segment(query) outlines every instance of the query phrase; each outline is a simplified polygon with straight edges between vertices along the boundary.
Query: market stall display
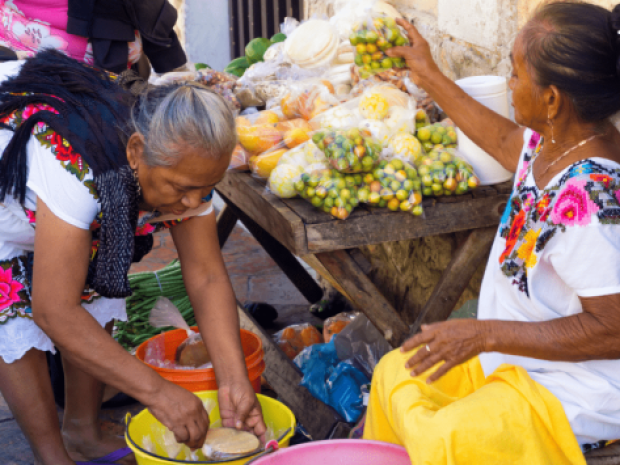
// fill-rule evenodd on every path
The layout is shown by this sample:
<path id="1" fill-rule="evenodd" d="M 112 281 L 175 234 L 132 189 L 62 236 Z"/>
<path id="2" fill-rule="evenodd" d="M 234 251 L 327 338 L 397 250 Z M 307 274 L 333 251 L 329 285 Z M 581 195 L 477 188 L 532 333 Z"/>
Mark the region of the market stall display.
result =
<path id="1" fill-rule="evenodd" d="M 455 152 L 456 129 L 450 121 L 440 122 L 440 112 L 427 94 L 413 84 L 403 60 L 387 57 L 385 50 L 408 43 L 392 12 L 379 14 L 364 10 L 363 19 L 347 26 L 346 36 L 333 21 L 315 18 L 296 24 L 277 40 L 255 39 L 247 46 L 245 55 L 230 63 L 226 77 L 241 108 L 254 105 L 236 117 L 238 143 L 227 175 L 217 188 L 233 212 L 274 241 L 315 263 L 348 298 L 365 311 L 369 325 L 378 328 L 381 341 L 395 345 L 410 331 L 388 302 L 373 293 L 373 287 L 358 268 L 359 258 L 351 258 L 356 248 L 366 244 L 414 238 L 446 231 L 482 228 L 496 221 L 497 202 L 503 201 L 504 192 L 470 194 L 480 184 L 472 168 Z M 296 325 L 280 331 L 271 342 L 290 360 L 295 359 L 306 376 L 307 386 L 346 386 L 343 398 L 331 393 L 314 396 L 333 405 L 348 422 L 355 421 L 362 411 L 360 387 L 373 373 L 341 358 L 316 377 L 307 364 L 329 354 L 336 356 L 339 335 L 345 341 L 353 316 L 340 315 L 325 322 L 322 334 L 312 325 Z M 209 354 L 189 352 L 190 342 L 180 345 L 176 354 L 187 352 L 187 365 L 195 367 Z M 219 84 L 217 75 L 209 74 L 212 83 Z M 232 74 L 243 76 L 238 81 Z"/>

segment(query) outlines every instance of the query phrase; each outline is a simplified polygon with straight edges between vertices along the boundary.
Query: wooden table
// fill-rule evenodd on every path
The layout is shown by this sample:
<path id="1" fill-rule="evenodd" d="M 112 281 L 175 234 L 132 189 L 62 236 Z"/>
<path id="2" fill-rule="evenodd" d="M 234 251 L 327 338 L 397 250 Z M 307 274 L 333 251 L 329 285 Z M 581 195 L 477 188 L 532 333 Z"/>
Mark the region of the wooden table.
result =
<path id="1" fill-rule="evenodd" d="M 421 324 L 444 320 L 449 316 L 476 269 L 488 253 L 512 187 L 511 182 L 479 188 L 471 194 L 424 200 L 425 216 L 416 218 L 412 214 L 362 206 L 358 207 L 346 221 L 338 220 L 316 209 L 303 199 L 281 199 L 269 192 L 267 188 L 248 173 L 228 172 L 216 189 L 227 205 L 218 215 L 218 233 L 222 247 L 239 219 L 311 304 L 321 299 L 323 291 L 294 256 L 299 256 L 347 298 L 382 332 L 389 343 L 395 347 L 402 343 L 409 335 L 418 331 Z M 386 242 L 407 240 L 459 231 L 471 231 L 450 262 L 428 301 L 416 317 L 414 325 L 410 328 L 367 276 L 370 266 L 360 251 L 359 247 Z M 240 308 L 242 324 L 262 334 L 266 349 L 267 367 L 265 377 L 315 439 L 324 439 L 336 428 L 343 431 L 342 420 L 335 412 L 297 389 L 300 376 L 297 370 L 258 325 Z"/>

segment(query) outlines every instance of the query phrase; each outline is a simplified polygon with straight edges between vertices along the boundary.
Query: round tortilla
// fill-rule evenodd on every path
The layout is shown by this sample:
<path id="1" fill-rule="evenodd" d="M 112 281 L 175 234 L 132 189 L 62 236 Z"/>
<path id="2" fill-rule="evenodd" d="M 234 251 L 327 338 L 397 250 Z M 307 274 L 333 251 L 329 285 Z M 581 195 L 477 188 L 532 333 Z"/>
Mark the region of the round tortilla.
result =
<path id="1" fill-rule="evenodd" d="M 293 60 L 297 65 L 303 68 L 313 68 L 319 66 L 323 66 L 330 63 L 335 57 L 337 52 L 337 47 L 338 41 L 337 37 L 334 37 L 331 43 L 327 45 L 323 51 L 317 55 L 307 60 Z"/>
<path id="2" fill-rule="evenodd" d="M 329 49 L 335 39 L 337 40 L 335 32 L 333 28 L 328 21 L 320 20 L 309 20 L 299 26 L 289 37 L 285 43 L 285 49 L 288 56 L 297 63 L 307 61 L 323 54 L 327 51 L 329 54 Z"/>
<path id="3" fill-rule="evenodd" d="M 254 434 L 230 428 L 211 428 L 208 431 L 204 446 L 208 446 L 214 453 L 236 455 L 246 455 L 257 451 L 260 447 L 260 441 Z"/>

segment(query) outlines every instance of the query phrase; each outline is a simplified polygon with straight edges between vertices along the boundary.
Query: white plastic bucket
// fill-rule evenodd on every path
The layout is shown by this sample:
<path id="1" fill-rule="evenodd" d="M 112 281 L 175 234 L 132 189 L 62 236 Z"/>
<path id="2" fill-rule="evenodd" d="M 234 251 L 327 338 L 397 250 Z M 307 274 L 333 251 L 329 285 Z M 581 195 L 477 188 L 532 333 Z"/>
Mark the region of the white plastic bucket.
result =
<path id="1" fill-rule="evenodd" d="M 509 117 L 509 110 L 507 92 L 507 83 L 505 78 L 500 76 L 474 76 L 455 81 L 463 90 L 477 101 L 504 117 Z M 475 144 L 457 128 L 458 143 L 459 151 L 473 167 L 483 186 L 504 182 L 512 178 L 513 174 L 504 168 L 491 156 Z"/>

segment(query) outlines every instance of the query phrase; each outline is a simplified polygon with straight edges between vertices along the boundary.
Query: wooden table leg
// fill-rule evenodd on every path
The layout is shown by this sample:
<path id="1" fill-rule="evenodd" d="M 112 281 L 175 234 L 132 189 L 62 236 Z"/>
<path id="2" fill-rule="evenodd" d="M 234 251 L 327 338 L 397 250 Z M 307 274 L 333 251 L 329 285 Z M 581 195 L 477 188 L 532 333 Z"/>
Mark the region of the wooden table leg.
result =
<path id="1" fill-rule="evenodd" d="M 340 285 L 336 279 L 329 272 L 316 257 L 315 255 L 309 254 L 307 255 L 303 255 L 301 258 L 311 267 L 324 279 L 349 301 L 352 301 L 352 299 Z"/>
<path id="2" fill-rule="evenodd" d="M 354 305 L 367 316 L 370 321 L 377 327 L 393 347 L 399 346 L 407 337 L 410 331 L 408 327 L 396 311 L 371 281 L 357 262 L 355 252 L 347 250 L 337 250 L 337 251 L 321 253 L 315 255 L 324 268 L 329 272 L 347 294 Z"/>
<path id="3" fill-rule="evenodd" d="M 315 440 L 323 440 L 332 436 L 333 431 L 337 431 L 339 437 L 346 436 L 350 430 L 349 426 L 336 411 L 319 400 L 313 397 L 307 389 L 299 386 L 302 376 L 299 370 L 277 346 L 269 335 L 255 321 L 242 306 L 238 305 L 238 312 L 242 328 L 253 332 L 261 338 L 265 355 L 266 368 L 263 376 L 279 397 L 293 412 L 297 419 Z"/>
<path id="4" fill-rule="evenodd" d="M 435 287 L 431 296 L 421 311 L 412 328 L 412 335 L 418 332 L 422 324 L 426 324 L 446 320 L 452 312 L 456 303 L 466 288 L 476 270 L 491 248 L 497 230 L 496 226 L 473 230 L 454 256 Z"/>
<path id="5" fill-rule="evenodd" d="M 233 230 L 237 222 L 238 218 L 232 210 L 226 204 L 218 215 L 216 220 L 217 224 L 217 229 L 219 244 L 222 249 Z"/>
<path id="6" fill-rule="evenodd" d="M 312 304 L 317 302 L 323 297 L 323 290 L 289 250 L 276 240 L 260 226 L 240 210 L 230 203 L 226 206 L 231 209 L 248 230 L 260 244 L 307 300 Z"/>

